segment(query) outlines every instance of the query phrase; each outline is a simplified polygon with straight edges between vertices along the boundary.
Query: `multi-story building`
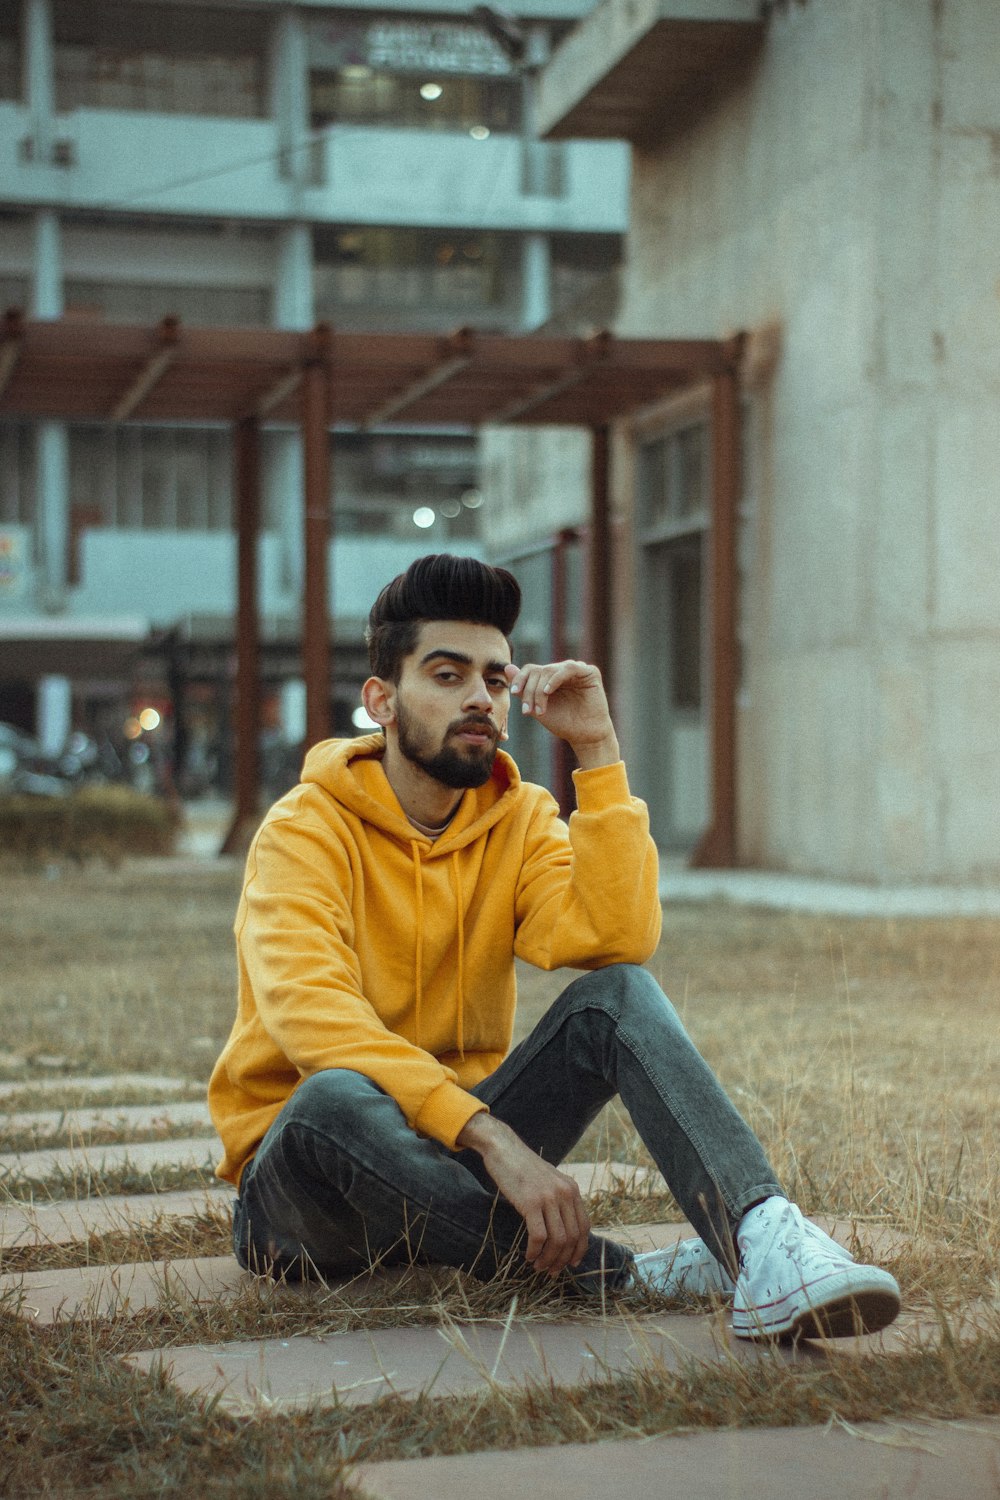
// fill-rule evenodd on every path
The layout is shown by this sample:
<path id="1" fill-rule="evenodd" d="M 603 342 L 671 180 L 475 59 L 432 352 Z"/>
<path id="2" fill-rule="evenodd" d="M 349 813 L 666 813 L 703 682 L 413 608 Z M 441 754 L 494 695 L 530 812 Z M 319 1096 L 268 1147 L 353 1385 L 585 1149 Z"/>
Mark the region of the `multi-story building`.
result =
<path id="1" fill-rule="evenodd" d="M 531 134 L 537 68 L 593 0 L 519 0 L 516 35 L 502 47 L 493 26 L 453 0 L 304 0 L 294 5 L 271 0 L 5 0 L 0 12 L 0 300 L 35 317 L 155 324 L 167 315 L 188 324 L 304 328 L 324 320 L 341 329 L 531 329 L 594 289 L 617 263 L 628 205 L 628 149 L 618 142 L 537 143 Z M 230 433 L 212 426 L 0 420 L 0 717 L 34 727 L 53 748 L 72 724 L 108 729 L 121 722 L 129 690 L 165 695 L 170 672 L 185 674 L 193 740 L 222 733 L 232 668 L 232 615 L 235 584 Z M 337 436 L 335 538 L 330 572 L 340 641 L 334 723 L 348 729 L 360 676 L 360 618 L 374 588 L 421 550 L 478 548 L 482 499 L 475 435 L 464 430 L 412 431 L 389 424 L 379 432 Z M 295 650 L 302 565 L 300 440 L 294 430 L 264 430 L 266 476 L 261 563 L 265 648 L 275 721 L 293 742 L 302 728 Z M 141 672 L 126 691 L 129 652 Z M 159 658 L 136 653 L 159 641 Z"/>
<path id="2" fill-rule="evenodd" d="M 736 769 L 734 856 L 739 862 L 850 878 L 904 881 L 997 879 L 1000 851 L 1000 490 L 996 481 L 1000 412 L 1000 154 L 1000 13 L 994 0 L 603 0 L 560 45 L 540 78 L 538 121 L 546 138 L 617 135 L 634 143 L 630 224 L 614 332 L 668 338 L 742 335 L 743 484 L 729 598 L 711 587 L 720 545 L 710 498 L 713 416 L 711 389 L 694 389 L 649 409 L 614 433 L 614 671 L 619 722 L 636 790 L 647 799 L 659 843 L 689 851 L 706 829 L 721 605 L 739 645 L 728 727 Z M 586 438 L 495 431 L 488 440 L 484 482 L 489 542 L 495 556 L 531 560 L 542 579 L 564 531 L 585 521 Z"/>

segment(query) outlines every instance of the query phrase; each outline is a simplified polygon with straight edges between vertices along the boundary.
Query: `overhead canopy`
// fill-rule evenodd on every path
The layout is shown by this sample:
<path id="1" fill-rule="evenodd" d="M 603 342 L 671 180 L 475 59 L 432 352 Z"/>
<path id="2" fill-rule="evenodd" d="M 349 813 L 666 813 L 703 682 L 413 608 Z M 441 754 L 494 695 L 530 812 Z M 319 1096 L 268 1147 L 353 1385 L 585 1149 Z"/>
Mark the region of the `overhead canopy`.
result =
<path id="1" fill-rule="evenodd" d="M 128 669 L 141 653 L 150 636 L 150 622 L 142 617 L 97 618 L 66 616 L 17 616 L 0 614 L 0 677 L 31 679 L 50 674 L 78 677 L 111 675 Z"/>
<path id="2" fill-rule="evenodd" d="M 151 328 L 72 320 L 29 321 L 9 312 L 0 337 L 0 415 L 80 421 L 234 421 L 299 422 L 302 371 L 317 363 L 327 371 L 329 422 L 362 429 L 396 423 L 408 426 L 515 424 L 602 426 L 725 368 L 725 347 L 714 340 L 660 340 L 480 334 L 464 330 L 445 337 L 407 333 L 335 333 L 321 327 L 308 333 L 224 328 L 184 328 L 173 318 Z"/>
<path id="3" fill-rule="evenodd" d="M 541 73 L 537 116 L 539 133 L 549 139 L 616 138 L 646 146 L 692 120 L 719 91 L 727 87 L 745 70 L 764 37 L 765 25 L 758 0 L 604 0 L 567 35 Z"/>
<path id="4" fill-rule="evenodd" d="M 256 554 L 260 517 L 260 428 L 265 422 L 297 424 L 302 433 L 304 560 L 302 616 L 302 672 L 306 689 L 306 743 L 328 735 L 331 672 L 327 559 L 331 517 L 330 427 L 372 429 L 388 426 L 570 425 L 590 428 L 593 434 L 587 602 L 589 659 L 610 674 L 611 566 L 609 427 L 695 382 L 711 383 L 713 416 L 712 481 L 712 820 L 696 856 L 701 862 L 730 863 L 734 846 L 736 644 L 735 639 L 735 520 L 739 481 L 739 395 L 737 373 L 741 340 L 577 338 L 547 335 L 336 333 L 322 325 L 309 332 L 183 327 L 172 317 L 152 329 L 77 320 L 28 321 L 12 310 L 0 325 L 0 415 L 71 422 L 218 422 L 234 425 L 235 516 L 238 535 L 236 813 L 225 847 L 242 847 L 258 817 L 261 649 Z"/>

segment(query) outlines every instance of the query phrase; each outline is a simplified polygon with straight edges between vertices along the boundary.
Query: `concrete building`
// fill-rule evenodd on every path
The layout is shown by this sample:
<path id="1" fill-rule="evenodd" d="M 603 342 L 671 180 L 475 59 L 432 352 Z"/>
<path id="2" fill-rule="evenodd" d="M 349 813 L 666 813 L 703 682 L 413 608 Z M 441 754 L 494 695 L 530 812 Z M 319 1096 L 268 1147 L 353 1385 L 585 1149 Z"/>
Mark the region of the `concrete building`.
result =
<path id="1" fill-rule="evenodd" d="M 627 216 L 629 153 L 621 142 L 536 143 L 532 130 L 538 67 L 592 0 L 518 0 L 521 35 L 511 54 L 457 0 L 301 0 L 20 0 L 2 0 L 0 25 L 0 307 L 21 307 L 29 317 L 228 326 L 450 331 L 462 325 L 505 331 L 532 328 L 584 295 L 616 264 Z M 210 425 L 4 421 L 0 396 L 0 717 L 36 729 L 54 750 L 72 725 L 109 731 L 139 699 L 169 700 L 171 675 L 183 674 L 193 717 L 187 740 L 224 739 L 232 680 L 232 620 L 236 577 L 230 432 Z M 468 430 L 410 431 L 389 421 L 377 432 L 337 435 L 331 590 L 340 641 L 334 724 L 348 732 L 360 672 L 360 621 L 375 588 L 422 550 L 478 548 L 482 499 L 475 436 Z M 263 431 L 266 471 L 260 585 L 274 730 L 293 742 L 302 731 L 302 697 L 296 662 L 302 576 L 301 447 L 296 431 L 274 425 Z"/>
<path id="2" fill-rule="evenodd" d="M 614 331 L 662 338 L 742 335 L 743 482 L 736 550 L 736 860 L 745 864 L 884 881 L 979 880 L 1000 874 L 1000 487 L 996 478 L 1000 431 L 1000 17 L 994 0 L 830 0 L 605 0 L 559 46 L 540 79 L 539 122 L 547 137 L 618 137 L 632 142 L 631 214 Z M 659 842 L 681 850 L 694 847 L 707 817 L 713 619 L 719 603 L 708 586 L 715 537 L 705 497 L 712 420 L 706 392 L 694 389 L 615 433 L 615 698 L 638 791 L 649 799 Z M 560 534 L 583 523 L 584 440 L 493 432 L 485 444 L 486 537 L 497 557 L 528 557 L 542 573 Z"/>

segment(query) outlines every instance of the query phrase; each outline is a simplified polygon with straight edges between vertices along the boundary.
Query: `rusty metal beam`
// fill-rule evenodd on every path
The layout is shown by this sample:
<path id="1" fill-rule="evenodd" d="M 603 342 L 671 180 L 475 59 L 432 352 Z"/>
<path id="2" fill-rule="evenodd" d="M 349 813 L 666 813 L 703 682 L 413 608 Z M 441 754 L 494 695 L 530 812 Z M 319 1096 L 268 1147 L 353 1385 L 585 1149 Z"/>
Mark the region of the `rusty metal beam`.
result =
<path id="1" fill-rule="evenodd" d="M 567 637 L 566 626 L 569 596 L 568 589 L 567 551 L 577 540 L 578 534 L 575 528 L 564 528 L 557 534 L 551 552 L 551 614 L 550 623 L 552 660 L 558 661 L 568 658 L 570 644 Z M 569 818 L 574 806 L 572 771 L 574 758 L 567 741 L 561 738 L 554 738 L 552 746 L 553 766 L 553 792 L 563 817 Z"/>
<path id="2" fill-rule="evenodd" d="M 283 373 L 254 403 L 253 414 L 258 420 L 263 420 L 299 388 L 303 373 L 301 368 L 296 368 Z"/>
<path id="3" fill-rule="evenodd" d="M 502 425 L 515 422 L 540 406 L 584 382 L 597 363 L 608 358 L 613 348 L 613 338 L 608 332 L 602 332 L 577 345 L 577 359 L 572 368 L 557 379 L 535 387 L 526 395 L 517 399 L 485 419 L 488 423 Z"/>
<path id="4" fill-rule="evenodd" d="M 609 701 L 612 693 L 610 648 L 611 588 L 610 483 L 610 433 L 606 425 L 592 427 L 591 484 L 591 507 L 588 558 L 588 646 L 590 659 L 601 671 Z"/>
<path id="5" fill-rule="evenodd" d="M 304 526 L 303 673 L 306 691 L 306 747 L 328 737 L 330 730 L 331 652 L 328 594 L 328 568 L 327 551 L 330 532 L 330 485 L 331 473 L 328 430 L 329 336 L 324 330 L 317 330 L 311 341 L 300 389 L 300 409 L 304 457 Z"/>
<path id="6" fill-rule="evenodd" d="M 742 339 L 735 339 L 726 371 L 714 376 L 712 394 L 711 623 L 710 778 L 711 804 L 710 824 L 691 856 L 692 866 L 716 868 L 732 867 L 737 861 L 736 708 L 739 674 L 739 649 L 737 631 L 737 550 L 738 506 L 741 482 L 741 423 L 739 369 Z"/>
<path id="7" fill-rule="evenodd" d="M 401 391 L 384 402 L 362 422 L 361 427 L 366 431 L 384 424 L 406 411 L 424 397 L 447 383 L 471 364 L 473 357 L 474 340 L 470 330 L 464 328 L 459 330 L 449 339 L 442 341 L 442 353 L 451 355 L 414 380 Z"/>
<path id="8" fill-rule="evenodd" d="M 142 370 L 114 405 L 109 415 L 112 422 L 126 421 L 160 380 L 165 372 L 178 357 L 179 321 L 176 317 L 164 317 L 161 322 L 158 331 L 159 348 L 150 355 Z"/>
<path id="9" fill-rule="evenodd" d="M 23 339 L 23 317 L 17 309 L 9 309 L 5 315 L 3 329 L 0 335 L 0 396 L 7 387 L 21 354 Z"/>
<path id="10" fill-rule="evenodd" d="M 260 680 L 260 637 L 257 572 L 260 513 L 260 443 L 258 422 L 251 417 L 236 424 L 234 438 L 235 493 L 238 543 L 237 550 L 236 694 L 235 715 L 235 804 L 232 821 L 219 853 L 245 853 L 259 821 L 260 771 L 259 740 L 261 687 Z"/>

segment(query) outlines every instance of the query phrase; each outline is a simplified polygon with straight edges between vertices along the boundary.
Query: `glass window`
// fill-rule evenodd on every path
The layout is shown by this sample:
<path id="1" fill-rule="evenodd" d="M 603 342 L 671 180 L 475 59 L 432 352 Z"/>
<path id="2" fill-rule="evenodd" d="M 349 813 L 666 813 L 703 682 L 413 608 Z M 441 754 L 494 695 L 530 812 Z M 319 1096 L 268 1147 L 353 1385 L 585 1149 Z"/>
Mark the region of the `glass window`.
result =
<path id="1" fill-rule="evenodd" d="M 310 81 L 310 104 L 313 127 L 319 128 L 338 123 L 392 127 L 408 127 L 434 131 L 468 131 L 475 127 L 484 127 L 490 131 L 514 133 L 520 129 L 520 85 L 517 80 L 475 77 L 419 75 L 399 76 L 355 63 L 335 72 L 313 72 Z"/>
<path id="2" fill-rule="evenodd" d="M 0 99 L 15 100 L 20 97 L 20 65 L 19 46 L 17 34 L 4 28 L 0 33 Z"/>
<path id="3" fill-rule="evenodd" d="M 231 443 L 228 432 L 222 429 L 73 426 L 70 432 L 70 509 L 80 525 L 169 530 L 229 530 L 232 523 Z"/>
<path id="4" fill-rule="evenodd" d="M 240 12 L 177 6 L 138 6 L 115 0 L 95 0 L 83 6 L 78 0 L 55 0 L 53 11 L 56 105 L 61 112 L 85 107 L 246 118 L 266 115 L 266 40 L 264 19 Z"/>
<path id="5" fill-rule="evenodd" d="M 317 231 L 314 279 L 317 316 L 343 325 L 344 310 L 396 324 L 420 325 L 429 322 L 439 327 L 442 317 L 453 315 L 467 321 L 484 321 L 491 326 L 503 322 L 517 286 L 516 248 L 511 237 L 489 232 L 439 232 L 416 229 L 349 228 Z"/>
<path id="6" fill-rule="evenodd" d="M 709 508 L 707 423 L 697 422 L 640 445 L 637 458 L 637 494 L 641 528 L 647 533 L 685 521 L 703 522 Z"/>
<path id="7" fill-rule="evenodd" d="M 177 316 L 184 322 L 198 326 L 260 327 L 268 324 L 270 292 L 264 288 L 221 287 L 217 288 L 127 284 L 69 280 L 64 287 L 67 312 L 105 318 L 111 322 L 152 324 L 158 322 L 167 315 Z"/>

